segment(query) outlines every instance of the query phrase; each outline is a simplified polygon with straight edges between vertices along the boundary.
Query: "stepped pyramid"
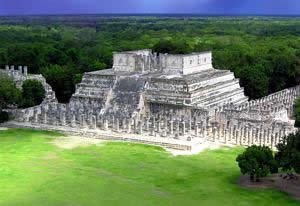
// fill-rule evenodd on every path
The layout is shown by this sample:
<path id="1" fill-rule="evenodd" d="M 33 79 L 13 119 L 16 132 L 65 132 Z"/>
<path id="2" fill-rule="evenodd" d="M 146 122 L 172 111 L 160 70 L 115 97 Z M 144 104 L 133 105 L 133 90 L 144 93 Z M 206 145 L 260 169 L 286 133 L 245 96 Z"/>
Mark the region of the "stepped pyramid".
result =
<path id="1" fill-rule="evenodd" d="M 175 115 L 187 117 L 191 118 L 195 110 L 213 111 L 217 107 L 227 104 L 240 104 L 249 100 L 244 94 L 244 90 L 240 87 L 239 82 L 230 71 L 214 69 L 212 65 L 212 52 L 195 53 L 184 55 L 156 54 L 149 50 L 139 50 L 126 52 L 114 53 L 114 64 L 112 69 L 103 70 L 94 72 L 85 73 L 82 82 L 77 85 L 76 91 L 72 98 L 70 103 L 74 108 L 91 109 L 97 114 L 101 116 L 115 116 L 127 118 L 131 118 L 146 114 Z"/>

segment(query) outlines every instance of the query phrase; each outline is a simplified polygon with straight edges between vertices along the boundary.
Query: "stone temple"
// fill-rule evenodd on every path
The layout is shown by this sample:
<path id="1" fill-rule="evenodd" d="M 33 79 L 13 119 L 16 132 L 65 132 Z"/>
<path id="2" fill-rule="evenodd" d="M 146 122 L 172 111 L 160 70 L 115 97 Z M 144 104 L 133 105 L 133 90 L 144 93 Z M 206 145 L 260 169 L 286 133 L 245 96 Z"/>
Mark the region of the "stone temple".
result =
<path id="1" fill-rule="evenodd" d="M 209 110 L 227 104 L 241 104 L 248 100 L 239 84 L 239 80 L 235 78 L 233 73 L 229 71 L 214 69 L 212 65 L 212 52 L 195 53 L 187 55 L 152 54 L 152 50 L 141 50 L 128 52 L 114 53 L 113 68 L 94 72 L 86 73 L 83 78 L 82 82 L 78 85 L 76 91 L 71 100 L 70 105 L 96 109 L 98 113 L 104 116 L 111 115 L 121 117 L 133 118 L 137 116 L 151 114 L 158 114 L 188 119 L 199 115 L 205 109 Z"/>
<path id="2" fill-rule="evenodd" d="M 282 141 L 283 136 L 296 131 L 292 118 L 294 107 L 295 99 L 300 96 L 300 85 L 284 90 L 256 100 L 249 101 L 239 83 L 231 71 L 213 69 L 211 52 L 194 53 L 186 55 L 156 54 L 149 50 L 138 50 L 140 51 L 116 52 L 113 56 L 113 68 L 94 72 L 85 73 L 81 83 L 76 86 L 76 90 L 68 104 L 62 104 L 58 103 L 52 90 L 41 75 L 35 75 L 27 74 L 27 67 L 19 67 L 19 71 L 15 71 L 13 66 L 0 71 L 13 78 L 19 87 L 25 79 L 37 79 L 43 83 L 47 93 L 46 98 L 41 105 L 25 109 L 8 110 L 14 119 L 5 125 L 9 127 L 20 127 L 59 131 L 64 133 L 95 138 L 122 141 L 129 141 L 160 145 L 171 148 L 186 150 L 190 150 L 200 145 L 220 144 L 225 145 L 264 145 L 274 148 L 276 144 Z"/>

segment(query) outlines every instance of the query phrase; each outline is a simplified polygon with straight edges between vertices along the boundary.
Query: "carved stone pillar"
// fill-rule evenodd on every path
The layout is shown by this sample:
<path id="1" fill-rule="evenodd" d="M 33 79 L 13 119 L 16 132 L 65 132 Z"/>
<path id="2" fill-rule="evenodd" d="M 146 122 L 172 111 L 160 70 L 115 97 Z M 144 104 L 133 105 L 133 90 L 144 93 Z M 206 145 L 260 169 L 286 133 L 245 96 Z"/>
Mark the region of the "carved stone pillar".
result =
<path id="1" fill-rule="evenodd" d="M 186 134 L 186 128 L 185 121 L 183 121 L 182 124 L 182 135 L 185 136 Z"/>
<path id="2" fill-rule="evenodd" d="M 96 116 L 93 115 L 92 118 L 92 124 L 91 122 L 92 125 L 92 129 L 97 129 L 97 123 Z"/>
<path id="3" fill-rule="evenodd" d="M 122 123 L 122 129 L 125 130 L 126 128 L 126 120 L 127 119 L 123 118 Z"/>
<path id="4" fill-rule="evenodd" d="M 227 134 L 228 130 L 226 129 L 225 128 L 224 135 L 224 143 L 227 144 Z"/>
<path id="5" fill-rule="evenodd" d="M 139 123 L 139 134 L 143 134 L 143 122 L 141 120 Z"/>
<path id="6" fill-rule="evenodd" d="M 64 112 L 60 112 L 61 114 L 60 113 L 61 119 L 61 125 L 64 126 L 66 125 L 66 113 Z"/>
<path id="7" fill-rule="evenodd" d="M 131 119 L 128 119 L 127 124 L 127 133 L 131 133 Z"/>
<path id="8" fill-rule="evenodd" d="M 104 119 L 104 129 L 105 131 L 109 130 L 109 121 L 106 119 Z"/>
<path id="9" fill-rule="evenodd" d="M 198 137 L 199 133 L 199 126 L 195 121 L 195 137 Z"/>
<path id="10" fill-rule="evenodd" d="M 173 129 L 174 131 L 174 125 L 173 120 L 170 121 L 170 125 L 169 129 L 170 135 L 173 135 L 174 133 Z"/>

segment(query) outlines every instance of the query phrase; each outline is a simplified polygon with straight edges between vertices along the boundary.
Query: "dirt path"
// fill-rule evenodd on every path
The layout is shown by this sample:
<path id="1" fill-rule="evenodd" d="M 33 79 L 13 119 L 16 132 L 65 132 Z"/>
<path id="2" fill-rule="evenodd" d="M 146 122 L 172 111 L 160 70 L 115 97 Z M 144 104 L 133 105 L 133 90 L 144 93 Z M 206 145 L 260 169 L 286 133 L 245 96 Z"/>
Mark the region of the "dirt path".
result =
<path id="1" fill-rule="evenodd" d="M 60 148 L 67 149 L 72 149 L 78 147 L 84 147 L 92 145 L 98 145 L 104 142 L 103 140 L 94 139 L 81 137 L 75 136 L 65 136 L 67 137 L 62 137 L 56 138 L 53 142 L 54 145 Z"/>
<path id="2" fill-rule="evenodd" d="M 239 180 L 239 184 L 241 187 L 250 188 L 274 188 L 278 189 L 283 192 L 285 192 L 295 199 L 300 201 L 300 175 L 297 175 L 298 179 L 291 179 L 293 180 L 284 179 L 279 175 L 281 174 L 274 174 L 267 177 L 262 178 L 260 182 L 250 182 L 250 180 L 249 176 L 245 175 L 246 176 L 241 176 Z"/>

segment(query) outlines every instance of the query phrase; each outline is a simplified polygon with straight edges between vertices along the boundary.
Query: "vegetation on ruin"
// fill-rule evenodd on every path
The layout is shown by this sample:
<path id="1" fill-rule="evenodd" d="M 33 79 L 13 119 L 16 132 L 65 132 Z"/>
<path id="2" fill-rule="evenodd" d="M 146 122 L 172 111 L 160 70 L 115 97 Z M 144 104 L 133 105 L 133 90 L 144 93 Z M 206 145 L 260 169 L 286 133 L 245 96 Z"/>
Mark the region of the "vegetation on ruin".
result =
<path id="1" fill-rule="evenodd" d="M 275 162 L 274 156 L 272 151 L 269 147 L 259 146 L 253 145 L 253 146 L 246 148 L 246 149 L 242 154 L 238 155 L 237 159 L 235 160 L 237 161 L 240 168 L 242 174 L 247 174 L 250 176 L 250 180 L 259 182 L 261 178 L 266 176 L 270 174 L 271 173 L 273 174 L 278 172 L 278 164 L 276 160 Z"/>
<path id="2" fill-rule="evenodd" d="M 271 201 L 273 206 L 297 206 L 299 202 L 290 198 L 289 196 L 274 189 L 243 189 L 237 183 L 241 174 L 235 159 L 237 155 L 243 152 L 242 148 L 231 149 L 227 148 L 204 152 L 194 156 L 173 156 L 160 148 L 146 145 L 123 143 L 108 143 L 86 147 L 79 147 L 71 149 L 63 149 L 51 143 L 61 138 L 59 134 L 48 132 L 14 129 L 0 131 L 0 161 L 1 165 L 0 192 L 0 206 L 33 206 L 74 205 L 78 206 L 119 205 L 200 205 L 212 205 L 235 206 L 270 205 Z"/>
<path id="3" fill-rule="evenodd" d="M 37 80 L 27 80 L 23 82 L 21 96 L 22 96 L 21 101 L 19 104 L 20 107 L 25 108 L 31 107 L 36 105 L 40 105 L 43 101 L 45 97 L 45 90 L 42 84 L 42 83 Z"/>
<path id="4" fill-rule="evenodd" d="M 83 73 L 112 67 L 112 51 L 119 51 L 152 48 L 156 51 L 174 53 L 185 53 L 213 50 L 214 66 L 218 69 L 228 69 L 234 72 L 236 77 L 240 79 L 247 95 L 254 99 L 296 85 L 299 80 L 300 66 L 300 22 L 298 17 L 216 17 L 178 16 L 115 16 L 115 17 L 92 15 L 88 16 L 66 16 L 0 17 L 0 65 L 3 69 L 4 64 L 28 65 L 30 73 L 41 73 L 45 75 L 47 80 L 54 89 L 60 102 L 67 102 L 75 89 L 75 84 L 79 82 Z"/>
<path id="5" fill-rule="evenodd" d="M 6 112 L 2 111 L 3 109 L 20 107 L 23 108 L 31 107 L 37 105 L 39 105 L 43 100 L 45 96 L 45 90 L 43 86 L 39 81 L 35 80 L 28 80 L 24 81 L 23 85 L 21 90 L 17 88 L 15 82 L 9 77 L 3 74 L 0 74 L 0 123 L 1 123 L 8 120 L 8 115 Z"/>
<path id="6" fill-rule="evenodd" d="M 13 105 L 18 103 L 20 99 L 20 91 L 21 90 L 17 89 L 15 82 L 7 76 L 2 74 L 0 74 L 0 112 L 4 109 L 6 109 L 9 105 Z"/>

